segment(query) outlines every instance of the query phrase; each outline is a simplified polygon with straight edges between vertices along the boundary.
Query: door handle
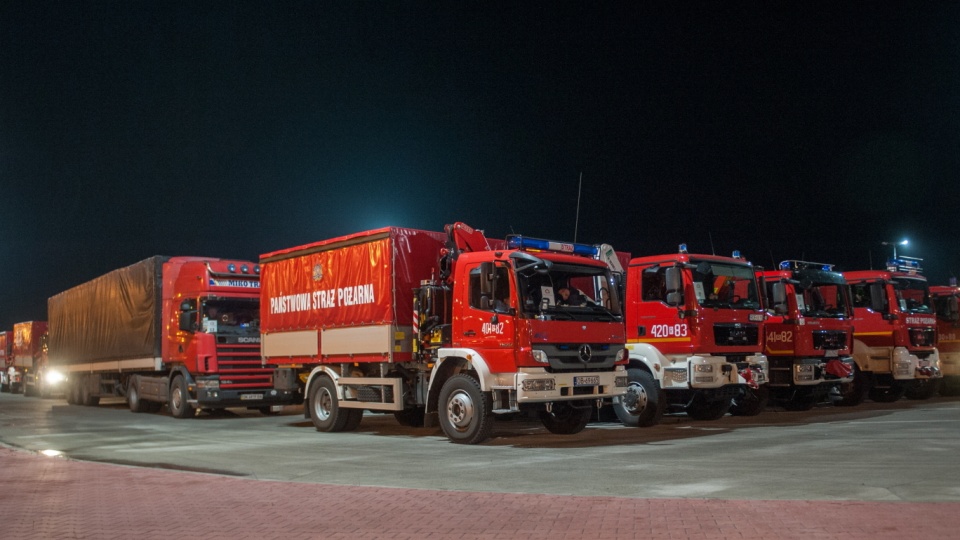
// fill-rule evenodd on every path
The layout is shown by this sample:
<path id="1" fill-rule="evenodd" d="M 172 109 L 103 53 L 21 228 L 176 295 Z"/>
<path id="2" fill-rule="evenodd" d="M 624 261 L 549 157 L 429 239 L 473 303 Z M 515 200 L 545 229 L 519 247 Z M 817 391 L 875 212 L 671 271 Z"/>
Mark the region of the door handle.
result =
<path id="1" fill-rule="evenodd" d="M 470 337 L 472 337 L 476 335 L 476 332 L 472 330 L 471 330 L 464 332 L 464 335 Z"/>

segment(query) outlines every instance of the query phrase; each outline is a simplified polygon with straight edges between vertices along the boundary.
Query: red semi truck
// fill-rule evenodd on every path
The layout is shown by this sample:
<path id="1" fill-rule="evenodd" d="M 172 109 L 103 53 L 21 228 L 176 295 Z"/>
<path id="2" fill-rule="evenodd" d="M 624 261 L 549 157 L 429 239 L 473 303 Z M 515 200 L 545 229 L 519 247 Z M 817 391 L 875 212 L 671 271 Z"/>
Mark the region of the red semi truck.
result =
<path id="1" fill-rule="evenodd" d="M 44 335 L 47 331 L 47 322 L 41 321 L 30 321 L 15 324 L 13 328 L 13 344 L 12 348 L 13 360 L 10 372 L 11 376 L 11 391 L 15 393 L 25 392 L 24 380 L 26 372 L 38 368 L 45 363 L 46 355 Z"/>
<path id="2" fill-rule="evenodd" d="M 678 253 L 632 258 L 627 271 L 626 302 L 626 324 L 630 387 L 624 396 L 614 400 L 614 411 L 624 424 L 630 426 L 649 426 L 658 423 L 665 409 L 671 407 L 683 410 L 691 417 L 700 420 L 718 419 L 728 412 L 744 415 L 760 414 L 767 402 L 768 359 L 763 355 L 762 326 L 765 317 L 754 267 L 735 252 L 734 257 L 689 254 L 682 244 Z"/>
<path id="3" fill-rule="evenodd" d="M 0 391 L 7 392 L 11 392 L 15 369 L 12 369 L 13 357 L 12 349 L 13 339 L 13 335 L 12 331 L 0 331 Z M 19 384 L 19 378 L 16 382 Z"/>
<path id="4" fill-rule="evenodd" d="M 926 278 L 921 274 L 920 259 L 902 257 L 888 262 L 886 270 L 875 270 L 843 272 L 851 288 L 854 310 L 854 332 L 853 355 L 856 364 L 853 382 L 841 386 L 840 405 L 856 405 L 867 396 L 877 402 L 893 402 L 905 395 L 911 399 L 926 399 L 936 393 L 940 378 L 939 355 L 937 348 L 937 321 Z"/>
<path id="5" fill-rule="evenodd" d="M 264 360 L 275 367 L 277 390 L 305 399 L 305 414 L 320 432 L 355 430 L 365 410 L 391 412 L 403 425 L 432 425 L 435 418 L 450 441 L 466 444 L 480 443 L 492 434 L 493 416 L 530 411 L 553 433 L 577 433 L 585 427 L 596 407 L 623 392 L 626 385 L 624 338 L 618 276 L 601 257 L 614 257 L 612 249 L 580 244 L 562 244 L 522 237 L 509 237 L 506 242 L 488 242 L 482 233 L 461 223 L 446 226 L 444 233 L 392 227 L 363 232 L 261 255 L 263 285 L 261 307 Z"/>
<path id="6" fill-rule="evenodd" d="M 156 411 L 168 403 L 170 413 L 178 419 L 193 416 L 198 409 L 216 410 L 231 407 L 255 408 L 267 413 L 288 402 L 273 389 L 272 369 L 263 366 L 260 355 L 259 302 L 259 266 L 251 262 L 198 257 L 152 257 L 104 275 L 48 299 L 50 363 L 68 374 L 68 403 L 97 406 L 102 396 L 124 396 L 133 412 Z"/>
<path id="7" fill-rule="evenodd" d="M 950 396 L 960 395 L 960 310 L 957 305 L 960 300 L 960 287 L 953 285 L 949 286 L 931 286 L 930 290 L 935 306 L 937 320 L 938 350 L 940 357 L 940 367 L 942 371 L 942 377 L 939 390 L 941 395 Z"/>
<path id="8" fill-rule="evenodd" d="M 839 389 L 840 385 L 852 382 L 854 361 L 852 357 L 853 311 L 848 285 L 842 274 L 833 270 L 833 265 L 794 260 L 782 261 L 778 270 L 757 272 L 761 277 L 769 314 L 764 324 L 766 355 L 769 361 L 771 398 L 781 403 L 789 410 L 809 410 L 818 402 L 827 400 L 832 390 Z"/>

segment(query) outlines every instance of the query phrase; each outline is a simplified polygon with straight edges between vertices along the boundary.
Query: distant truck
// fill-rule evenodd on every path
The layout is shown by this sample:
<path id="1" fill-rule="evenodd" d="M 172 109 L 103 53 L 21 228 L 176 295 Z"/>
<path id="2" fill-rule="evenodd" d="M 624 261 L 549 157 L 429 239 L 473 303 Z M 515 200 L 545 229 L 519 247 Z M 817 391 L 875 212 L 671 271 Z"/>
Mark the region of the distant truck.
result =
<path id="1" fill-rule="evenodd" d="M 261 305 L 264 359 L 276 368 L 277 390 L 305 399 L 305 414 L 320 432 L 356 430 L 365 410 L 393 413 L 400 424 L 414 426 L 433 425 L 435 419 L 451 442 L 477 444 L 491 436 L 495 415 L 533 414 L 553 433 L 572 434 L 582 430 L 600 405 L 623 393 L 626 384 L 624 338 L 618 275 L 608 265 L 613 249 L 579 244 L 567 244 L 516 236 L 489 243 L 482 232 L 460 223 L 445 226 L 445 234 L 390 226 L 261 255 L 263 287 Z"/>
<path id="2" fill-rule="evenodd" d="M 843 272 L 851 288 L 854 308 L 854 332 L 853 355 L 856 363 L 854 381 L 841 386 L 840 405 L 856 405 L 866 397 L 878 402 L 893 402 L 906 395 L 910 399 L 926 399 L 932 397 L 937 391 L 941 375 L 937 339 L 937 320 L 927 280 L 923 275 L 919 259 L 903 257 L 888 261 L 886 270 L 874 270 Z"/>
<path id="3" fill-rule="evenodd" d="M 941 395 L 948 396 L 960 395 L 960 310 L 957 305 L 960 300 L 960 287 L 952 285 L 950 286 L 931 286 L 930 290 L 935 306 L 937 321 L 938 349 L 942 374 L 939 391 Z"/>
<path id="4" fill-rule="evenodd" d="M 45 341 L 44 337 L 47 331 L 47 322 L 41 321 L 30 321 L 15 324 L 13 328 L 13 344 L 12 348 L 13 360 L 10 371 L 13 384 L 10 389 L 14 393 L 26 392 L 25 381 L 25 374 L 41 367 L 45 362 L 46 358 Z"/>
<path id="5" fill-rule="evenodd" d="M 13 355 L 12 351 L 13 337 L 12 331 L 0 331 L 0 391 L 5 392 L 11 392 L 14 379 L 13 375 L 16 371 L 13 367 Z M 15 382 L 19 384 L 19 378 Z"/>
<path id="6" fill-rule="evenodd" d="M 50 367 L 48 359 L 48 339 L 47 322 L 40 323 L 24 323 L 24 335 L 29 334 L 30 338 L 24 338 L 23 342 L 30 341 L 32 364 L 24 366 L 22 380 L 23 392 L 24 396 L 32 396 L 49 397 L 57 395 L 62 395 L 65 384 L 65 376 L 61 371 Z M 16 326 L 13 334 L 17 335 Z"/>
<path id="7" fill-rule="evenodd" d="M 758 415 L 767 403 L 768 360 L 763 353 L 763 324 L 765 317 L 754 267 L 735 252 L 733 257 L 689 254 L 684 244 L 677 253 L 632 258 L 627 269 L 626 304 L 626 324 L 630 387 L 624 396 L 614 400 L 614 411 L 625 426 L 654 426 L 667 408 L 679 409 L 696 420 L 716 420 L 729 412 L 740 415 Z"/>
<path id="8" fill-rule="evenodd" d="M 833 270 L 833 265 L 788 259 L 780 263 L 779 269 L 758 272 L 762 279 L 769 316 L 764 324 L 765 340 L 765 353 L 769 361 L 771 398 L 790 410 L 810 410 L 816 403 L 828 400 L 832 391 L 838 391 L 840 385 L 853 382 L 854 362 L 852 357 L 853 323 L 853 310 L 848 286 L 842 274 Z"/>
<path id="9" fill-rule="evenodd" d="M 272 368 L 263 367 L 260 355 L 259 302 L 259 266 L 251 262 L 198 257 L 153 257 L 111 272 L 49 298 L 48 302 L 50 363 L 68 374 L 67 401 L 72 404 L 97 405 L 102 396 L 124 396 L 132 412 L 158 411 L 166 403 L 174 418 L 192 417 L 198 409 L 214 410 L 230 407 L 256 408 L 267 414 L 290 401 L 273 390 Z"/>

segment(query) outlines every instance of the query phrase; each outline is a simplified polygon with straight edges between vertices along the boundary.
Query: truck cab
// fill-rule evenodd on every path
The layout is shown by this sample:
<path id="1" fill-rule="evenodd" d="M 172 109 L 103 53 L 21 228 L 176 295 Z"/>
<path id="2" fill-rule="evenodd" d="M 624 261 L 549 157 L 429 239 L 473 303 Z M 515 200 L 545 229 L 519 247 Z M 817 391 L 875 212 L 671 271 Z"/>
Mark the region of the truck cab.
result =
<path id="1" fill-rule="evenodd" d="M 625 425 L 644 426 L 656 424 L 667 407 L 685 411 L 692 418 L 703 420 L 718 419 L 729 411 L 746 415 L 758 414 L 766 404 L 768 362 L 762 350 L 764 312 L 754 267 L 735 253 L 734 257 L 689 254 L 682 244 L 679 253 L 636 258 L 630 261 L 627 272 L 625 317 L 629 358 L 628 372 L 631 385 L 626 395 L 615 402 L 614 410 Z"/>
<path id="2" fill-rule="evenodd" d="M 848 286 L 842 274 L 833 270 L 833 265 L 795 260 L 780 262 L 778 270 L 759 272 L 768 310 L 768 317 L 764 325 L 765 337 L 765 353 L 769 360 L 771 397 L 790 410 L 808 410 L 819 402 L 827 399 L 831 391 L 853 381 L 854 363 L 852 356 L 853 312 Z"/>
<path id="3" fill-rule="evenodd" d="M 960 287 L 952 285 L 950 286 L 930 286 L 930 292 L 934 303 L 937 320 L 937 342 L 942 374 L 939 391 L 941 395 L 948 396 L 960 395 L 960 311 L 957 306 L 960 301 Z"/>
<path id="4" fill-rule="evenodd" d="M 937 320 L 927 280 L 922 274 L 919 259 L 902 257 L 888 262 L 886 270 L 874 270 L 845 272 L 844 276 L 850 285 L 854 309 L 854 331 L 853 354 L 856 366 L 854 381 L 841 387 L 840 405 L 853 405 L 859 403 L 866 397 L 879 402 L 893 402 L 905 395 L 911 399 L 926 399 L 936 393 L 941 376 L 937 338 Z"/>

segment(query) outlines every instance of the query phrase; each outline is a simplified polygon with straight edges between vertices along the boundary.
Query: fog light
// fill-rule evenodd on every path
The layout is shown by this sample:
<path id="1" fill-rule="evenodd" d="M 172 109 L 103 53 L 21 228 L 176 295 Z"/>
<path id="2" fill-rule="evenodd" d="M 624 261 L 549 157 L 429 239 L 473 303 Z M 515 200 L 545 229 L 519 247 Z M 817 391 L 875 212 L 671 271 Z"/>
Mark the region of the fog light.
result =
<path id="1" fill-rule="evenodd" d="M 541 350 L 534 350 L 532 354 L 533 354 L 533 359 L 535 362 L 548 364 L 548 358 L 545 352 Z"/>
<path id="2" fill-rule="evenodd" d="M 628 377 L 625 376 L 621 377 L 622 376 L 619 376 L 615 377 L 615 386 L 618 387 L 625 387 L 629 386 Z"/>
<path id="3" fill-rule="evenodd" d="M 713 373 L 715 367 L 711 364 L 698 364 L 694 366 L 694 371 L 697 373 Z"/>
<path id="4" fill-rule="evenodd" d="M 687 380 L 687 373 L 686 369 L 680 368 L 665 368 L 664 371 L 664 376 L 670 380 L 677 383 L 685 383 Z"/>
<path id="5" fill-rule="evenodd" d="M 212 390 L 219 390 L 219 386 L 220 382 L 218 379 L 208 379 L 206 380 L 198 380 L 196 384 L 199 389 Z"/>

